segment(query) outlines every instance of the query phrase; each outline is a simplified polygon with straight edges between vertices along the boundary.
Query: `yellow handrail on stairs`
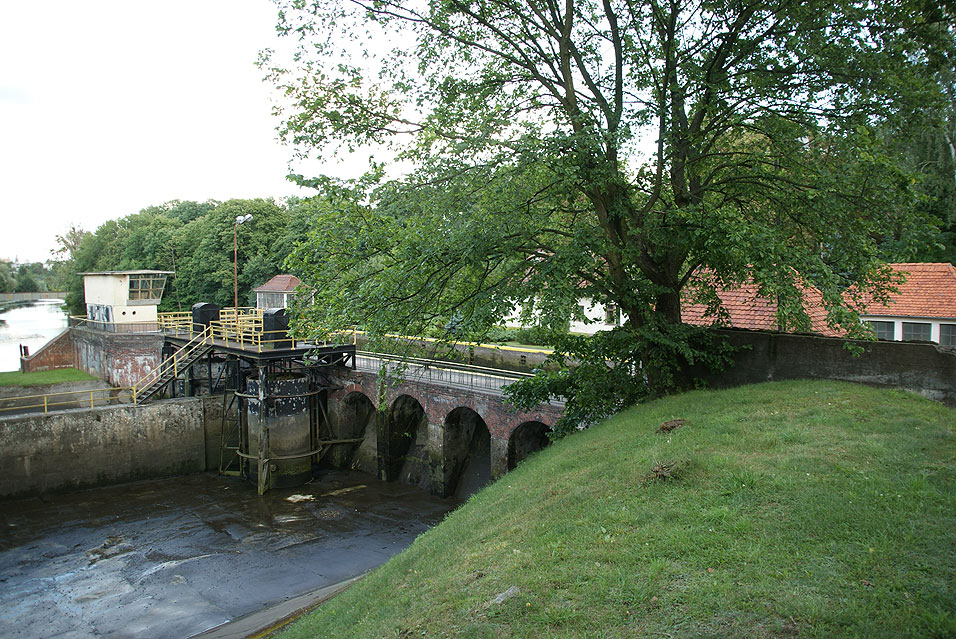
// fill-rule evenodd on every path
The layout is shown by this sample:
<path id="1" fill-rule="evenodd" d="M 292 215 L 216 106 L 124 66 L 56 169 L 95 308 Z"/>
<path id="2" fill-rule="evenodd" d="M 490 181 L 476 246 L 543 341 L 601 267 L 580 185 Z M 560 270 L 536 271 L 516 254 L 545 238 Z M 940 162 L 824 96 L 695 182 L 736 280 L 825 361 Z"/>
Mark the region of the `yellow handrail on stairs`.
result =
<path id="1" fill-rule="evenodd" d="M 172 371 L 174 378 L 178 376 L 180 362 L 187 360 L 198 350 L 211 342 L 212 336 L 211 329 L 207 326 L 199 333 L 165 360 L 156 368 L 132 385 L 132 400 L 135 405 L 138 401 L 138 397 L 142 390 Z"/>

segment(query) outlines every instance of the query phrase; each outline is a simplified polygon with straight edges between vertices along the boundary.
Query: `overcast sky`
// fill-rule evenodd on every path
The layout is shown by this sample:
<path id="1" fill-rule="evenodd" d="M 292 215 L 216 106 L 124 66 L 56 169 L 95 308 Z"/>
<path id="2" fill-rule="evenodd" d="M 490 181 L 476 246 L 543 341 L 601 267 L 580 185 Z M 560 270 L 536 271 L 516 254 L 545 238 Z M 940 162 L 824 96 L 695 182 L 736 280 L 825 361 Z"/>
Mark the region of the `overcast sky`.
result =
<path id="1" fill-rule="evenodd" d="M 274 5 L 267 0 L 167 0 L 158 3 L 123 0 L 20 2 L 0 0 L 0 259 L 48 260 L 56 238 L 73 222 L 92 232 L 102 222 L 174 199 L 196 200 L 309 195 L 285 180 L 292 151 L 276 142 L 276 120 L 271 114 L 271 88 L 254 65 L 259 49 L 276 45 Z M 365 167 L 295 167 L 305 173 L 322 170 L 342 176 Z"/>

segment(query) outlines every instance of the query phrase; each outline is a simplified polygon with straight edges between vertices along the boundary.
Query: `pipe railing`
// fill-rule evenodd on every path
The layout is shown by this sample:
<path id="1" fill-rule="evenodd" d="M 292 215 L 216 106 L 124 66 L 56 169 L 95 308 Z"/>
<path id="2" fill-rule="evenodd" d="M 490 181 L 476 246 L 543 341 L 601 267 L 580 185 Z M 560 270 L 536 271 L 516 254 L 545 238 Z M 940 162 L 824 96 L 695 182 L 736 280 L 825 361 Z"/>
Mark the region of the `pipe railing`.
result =
<path id="1" fill-rule="evenodd" d="M 206 327 L 203 331 L 197 334 L 188 342 L 163 361 L 161 365 L 149 372 L 132 386 L 132 401 L 136 405 L 139 394 L 146 388 L 171 372 L 175 378 L 179 373 L 179 366 L 187 361 L 199 350 L 205 347 L 211 340 L 211 332 L 210 327 Z"/>
<path id="2" fill-rule="evenodd" d="M 0 398 L 0 414 L 13 413 L 28 413 L 41 412 L 47 416 L 50 412 L 74 408 L 84 408 L 91 411 L 97 406 L 124 403 L 130 399 L 133 389 L 129 387 L 111 388 L 69 391 L 32 395 L 23 395 L 14 397 Z"/>
<path id="3" fill-rule="evenodd" d="M 356 369 L 368 372 L 380 373 L 383 365 L 388 373 L 395 373 L 405 381 L 439 385 L 499 396 L 503 396 L 505 387 L 518 380 L 533 377 L 532 373 L 502 370 L 462 364 L 455 364 L 441 361 L 399 357 L 367 352 L 357 352 L 355 358 Z M 563 398 L 552 400 L 551 405 L 564 406 Z"/>

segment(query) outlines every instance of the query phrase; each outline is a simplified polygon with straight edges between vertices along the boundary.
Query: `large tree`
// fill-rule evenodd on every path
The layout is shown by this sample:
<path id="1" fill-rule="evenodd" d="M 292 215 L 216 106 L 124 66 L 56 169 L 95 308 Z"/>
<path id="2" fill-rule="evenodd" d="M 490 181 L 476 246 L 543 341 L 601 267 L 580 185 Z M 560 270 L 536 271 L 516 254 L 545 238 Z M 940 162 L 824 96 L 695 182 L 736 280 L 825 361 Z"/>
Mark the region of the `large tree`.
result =
<path id="1" fill-rule="evenodd" d="M 716 304 L 713 288 L 755 280 L 763 294 L 779 301 L 781 324 L 797 329 L 808 325 L 799 299 L 808 284 L 820 288 L 832 322 L 854 332 L 860 326 L 843 301 L 845 289 L 886 291 L 885 259 L 907 260 L 933 231 L 915 206 L 917 177 L 880 131 L 920 131 L 943 98 L 934 68 L 951 62 L 953 3 L 825 1 L 491 0 L 315 0 L 281 2 L 279 29 L 301 41 L 291 64 L 266 51 L 261 63 L 284 93 L 282 135 L 305 153 L 374 144 L 391 145 L 400 163 L 413 167 L 405 178 L 380 181 L 381 168 L 353 186 L 352 199 L 369 205 L 346 205 L 327 217 L 293 259 L 322 300 L 310 308 L 303 325 L 320 332 L 357 322 L 375 334 L 453 326 L 456 334 L 479 335 L 517 305 L 544 323 L 559 325 L 576 312 L 578 298 L 589 298 L 622 308 L 634 336 L 689 358 L 680 310 L 695 272 L 714 275 L 693 287 L 693 296 Z"/>

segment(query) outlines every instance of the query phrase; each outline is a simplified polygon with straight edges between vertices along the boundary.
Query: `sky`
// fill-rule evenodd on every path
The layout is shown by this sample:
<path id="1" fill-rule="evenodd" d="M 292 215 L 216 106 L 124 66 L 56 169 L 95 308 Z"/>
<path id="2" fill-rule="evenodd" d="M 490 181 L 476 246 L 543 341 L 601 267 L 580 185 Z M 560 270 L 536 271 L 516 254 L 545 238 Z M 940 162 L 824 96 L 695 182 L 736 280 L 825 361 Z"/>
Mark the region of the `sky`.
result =
<path id="1" fill-rule="evenodd" d="M 25 2 L 0 0 L 0 259 L 41 262 L 51 258 L 57 237 L 74 223 L 91 232 L 102 223 L 173 199 L 202 201 L 311 194 L 285 180 L 294 151 L 276 141 L 278 120 L 271 113 L 274 88 L 261 80 L 263 73 L 254 65 L 259 49 L 282 46 L 275 32 L 276 8 L 269 0 L 170 0 L 151 2 L 109 0 Z M 361 173 L 365 166 L 353 160 L 349 165 L 293 165 L 296 171 L 313 174 L 321 172 L 344 177 Z"/>

